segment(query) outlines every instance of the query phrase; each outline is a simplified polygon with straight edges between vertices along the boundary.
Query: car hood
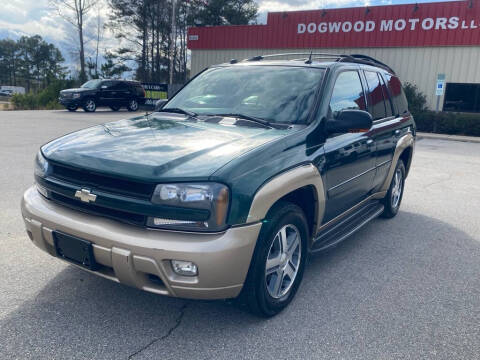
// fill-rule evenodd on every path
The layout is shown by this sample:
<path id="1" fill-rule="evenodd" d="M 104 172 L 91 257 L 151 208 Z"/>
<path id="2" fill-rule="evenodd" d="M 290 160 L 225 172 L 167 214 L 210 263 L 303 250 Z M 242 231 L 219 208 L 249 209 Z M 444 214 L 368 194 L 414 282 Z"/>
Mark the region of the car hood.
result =
<path id="1" fill-rule="evenodd" d="M 277 140 L 292 132 L 292 129 L 270 129 L 250 122 L 250 126 L 236 125 L 234 119 L 227 119 L 214 123 L 191 120 L 181 114 L 157 113 L 149 116 L 117 121 L 99 125 L 66 135 L 43 146 L 42 151 L 46 158 L 50 160 L 94 171 L 149 181 L 156 181 L 176 179 L 187 180 L 206 179 L 224 165 L 236 157 L 268 142 Z"/>
<path id="2" fill-rule="evenodd" d="M 82 88 L 71 88 L 73 89 L 69 89 L 61 90 L 60 93 L 69 93 L 76 92 L 74 93 L 83 92 L 91 91 L 94 89 Z"/>

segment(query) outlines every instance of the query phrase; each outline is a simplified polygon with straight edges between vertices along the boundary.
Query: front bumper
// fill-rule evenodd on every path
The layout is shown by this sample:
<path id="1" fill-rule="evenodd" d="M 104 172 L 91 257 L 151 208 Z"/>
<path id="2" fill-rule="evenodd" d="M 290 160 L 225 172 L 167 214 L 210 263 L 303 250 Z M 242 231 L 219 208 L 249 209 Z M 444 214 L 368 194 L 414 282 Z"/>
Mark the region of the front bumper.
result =
<path id="1" fill-rule="evenodd" d="M 80 106 L 81 104 L 82 103 L 80 98 L 72 99 L 74 98 L 65 98 L 59 97 L 58 100 L 60 104 L 66 107 L 71 106 Z"/>
<path id="2" fill-rule="evenodd" d="M 102 266 L 95 272 L 88 271 L 111 280 L 159 294 L 185 298 L 206 299 L 235 298 L 240 292 L 246 277 L 258 235 L 261 227 L 261 223 L 232 228 L 217 234 L 193 233 L 153 230 L 122 224 L 112 220 L 87 214 L 58 205 L 46 199 L 33 186 L 24 193 L 21 205 L 22 213 L 28 234 L 35 245 L 52 256 L 57 256 L 54 246 L 53 231 L 57 230 L 92 242 L 96 262 Z M 173 272 L 170 263 L 170 259 L 193 261 L 198 267 L 198 276 L 193 277 L 181 276 Z"/>

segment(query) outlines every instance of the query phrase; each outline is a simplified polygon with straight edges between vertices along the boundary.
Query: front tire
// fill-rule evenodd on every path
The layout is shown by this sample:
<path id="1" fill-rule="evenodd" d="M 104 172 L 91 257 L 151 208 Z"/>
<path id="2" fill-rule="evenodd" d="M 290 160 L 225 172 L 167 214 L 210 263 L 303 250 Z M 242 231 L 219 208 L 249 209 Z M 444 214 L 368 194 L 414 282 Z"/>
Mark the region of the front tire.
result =
<path id="1" fill-rule="evenodd" d="M 71 105 L 67 107 L 67 110 L 71 112 L 75 112 L 78 108 L 79 107 L 75 105 Z"/>
<path id="2" fill-rule="evenodd" d="M 127 105 L 128 112 L 129 111 L 133 112 L 138 110 L 139 106 L 138 101 L 134 99 L 130 99 Z"/>
<path id="3" fill-rule="evenodd" d="M 96 103 L 94 99 L 92 98 L 87 98 L 84 103 L 83 108 L 85 112 L 95 112 L 96 108 Z"/>
<path id="4" fill-rule="evenodd" d="M 403 196 L 405 180 L 405 173 L 406 175 L 405 167 L 403 161 L 399 159 L 395 169 L 389 189 L 384 199 L 383 200 L 384 210 L 381 216 L 385 218 L 393 218 L 398 213 Z"/>
<path id="5" fill-rule="evenodd" d="M 287 202 L 278 202 L 270 211 L 260 233 L 242 294 L 252 311 L 257 314 L 266 317 L 274 316 L 286 308 L 296 294 L 302 280 L 307 254 L 308 225 L 304 213 L 297 205 Z"/>

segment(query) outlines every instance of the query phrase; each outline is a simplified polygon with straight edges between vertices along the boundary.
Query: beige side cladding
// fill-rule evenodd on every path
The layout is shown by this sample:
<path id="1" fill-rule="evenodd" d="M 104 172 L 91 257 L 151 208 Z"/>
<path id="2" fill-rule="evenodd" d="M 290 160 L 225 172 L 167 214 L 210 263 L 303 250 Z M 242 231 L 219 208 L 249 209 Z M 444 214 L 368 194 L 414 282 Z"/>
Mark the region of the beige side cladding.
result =
<path id="1" fill-rule="evenodd" d="M 427 97 L 427 104 L 431 109 L 435 109 L 436 103 L 435 89 L 437 74 L 441 73 L 446 75 L 446 82 L 475 83 L 480 83 L 480 71 L 476 70 L 480 68 L 480 47 L 470 47 L 460 46 L 459 47 L 373 48 L 311 49 L 316 52 L 326 52 L 330 53 L 355 54 L 359 53 L 374 57 L 392 67 L 400 77 L 403 82 L 410 82 L 416 84 Z M 310 49 L 238 49 L 230 50 L 192 50 L 191 63 L 191 72 L 192 76 L 209 66 L 226 62 L 232 59 L 239 60 L 262 54 L 301 52 L 309 52 Z M 439 102 L 443 105 L 443 96 Z"/>

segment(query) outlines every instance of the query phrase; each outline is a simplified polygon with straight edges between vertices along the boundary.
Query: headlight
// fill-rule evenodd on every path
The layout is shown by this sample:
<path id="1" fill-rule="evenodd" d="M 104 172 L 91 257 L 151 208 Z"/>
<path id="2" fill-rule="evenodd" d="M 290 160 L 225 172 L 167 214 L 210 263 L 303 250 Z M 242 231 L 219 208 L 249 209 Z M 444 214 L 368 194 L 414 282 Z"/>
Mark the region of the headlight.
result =
<path id="1" fill-rule="evenodd" d="M 200 220 L 193 218 L 186 218 L 184 212 L 177 217 L 173 216 L 166 217 L 150 217 L 147 222 L 148 226 L 159 228 L 196 231 L 223 231 L 226 227 L 226 220 L 228 208 L 229 196 L 228 188 L 225 185 L 216 183 L 180 183 L 176 184 L 161 184 L 156 186 L 152 199 L 152 203 L 167 206 L 173 208 L 198 210 L 208 214 L 204 219 Z"/>
<path id="2" fill-rule="evenodd" d="M 35 161 L 34 172 L 35 175 L 41 177 L 45 177 L 47 173 L 48 169 L 48 163 L 46 159 L 45 159 L 42 154 L 40 150 L 37 154 Z"/>
<path id="3" fill-rule="evenodd" d="M 74 93 L 72 97 L 74 98 L 78 98 L 82 95 L 79 93 Z"/>

